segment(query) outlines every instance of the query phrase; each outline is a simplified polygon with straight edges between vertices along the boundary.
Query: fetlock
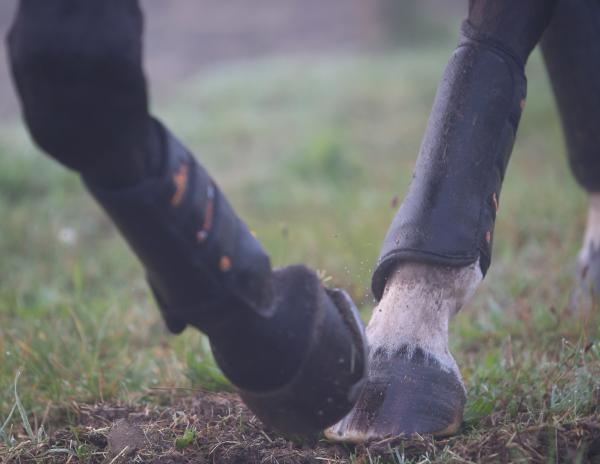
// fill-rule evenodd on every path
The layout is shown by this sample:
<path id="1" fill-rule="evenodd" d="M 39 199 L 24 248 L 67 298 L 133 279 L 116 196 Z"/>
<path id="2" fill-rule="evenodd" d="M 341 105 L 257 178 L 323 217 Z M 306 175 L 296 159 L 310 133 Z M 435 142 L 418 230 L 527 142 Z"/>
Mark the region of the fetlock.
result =
<path id="1" fill-rule="evenodd" d="M 400 351 L 410 353 L 418 349 L 437 361 L 445 370 L 453 372 L 460 378 L 459 369 L 448 348 L 448 336 L 449 322 L 472 297 L 483 279 L 478 262 L 460 268 L 416 263 L 400 263 L 389 279 L 382 299 L 373 311 L 373 315 L 367 328 L 368 342 L 372 353 L 392 355 Z"/>
<path id="2" fill-rule="evenodd" d="M 327 432 L 327 436 L 334 441 L 359 442 L 404 434 L 420 433 L 441 436 L 453 434 L 460 428 L 467 393 L 458 366 L 448 347 L 448 322 L 470 300 L 483 277 L 478 263 L 459 268 L 413 263 L 402 263 L 392 273 L 380 302 L 374 310 L 372 318 L 367 328 L 369 355 L 367 382 L 352 412 Z"/>

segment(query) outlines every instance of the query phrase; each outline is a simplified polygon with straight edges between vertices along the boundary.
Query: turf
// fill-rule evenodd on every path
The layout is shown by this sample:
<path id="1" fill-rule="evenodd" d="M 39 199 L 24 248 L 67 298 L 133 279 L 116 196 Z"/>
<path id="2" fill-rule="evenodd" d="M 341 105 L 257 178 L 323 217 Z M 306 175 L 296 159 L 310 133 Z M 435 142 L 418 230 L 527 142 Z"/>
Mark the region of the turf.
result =
<path id="1" fill-rule="evenodd" d="M 440 442 L 426 437 L 372 444 L 356 448 L 328 444 L 320 438 L 289 440 L 265 429 L 242 407 L 213 363 L 205 338 L 191 330 L 178 338 L 167 334 L 146 286 L 141 269 L 111 225 L 81 187 L 77 177 L 38 154 L 18 125 L 3 127 L 0 136 L 0 462 L 261 462 L 270 463 L 323 462 L 389 463 L 424 462 L 600 462 L 600 311 L 584 316 L 566 311 L 573 268 L 585 221 L 585 196 L 569 174 L 560 127 L 539 56 L 530 63 L 528 103 L 501 198 L 494 247 L 494 262 L 482 289 L 451 325 L 451 346 L 466 379 L 469 395 L 464 427 L 458 436 Z M 303 261 L 319 270 L 328 284 L 348 288 L 367 320 L 373 305 L 368 282 L 383 237 L 408 184 L 437 83 L 451 48 L 444 50 L 401 51 L 380 55 L 269 60 L 224 67 L 187 82 L 174 97 L 158 105 L 156 112 L 188 144 L 212 173 L 279 266 Z M 140 430 L 149 441 L 122 452 L 116 444 L 112 425 L 116 419 L 127 419 L 133 439 Z"/>

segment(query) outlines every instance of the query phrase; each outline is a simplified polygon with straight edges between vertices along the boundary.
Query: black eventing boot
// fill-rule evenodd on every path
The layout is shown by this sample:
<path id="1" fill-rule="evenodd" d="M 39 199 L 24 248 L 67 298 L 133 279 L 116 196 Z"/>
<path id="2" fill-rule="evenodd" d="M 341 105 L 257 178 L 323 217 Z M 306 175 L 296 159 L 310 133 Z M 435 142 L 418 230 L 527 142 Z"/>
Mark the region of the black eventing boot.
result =
<path id="1" fill-rule="evenodd" d="M 321 430 L 346 414 L 355 402 L 365 374 L 366 358 L 362 325 L 352 301 L 342 290 L 325 290 L 316 275 L 304 266 L 294 266 L 272 271 L 269 258 L 245 225 L 237 216 L 215 183 L 182 145 L 159 124 L 154 124 L 160 133 L 164 163 L 161 176 L 148 178 L 130 188 L 104 189 L 86 181 L 87 188 L 110 216 L 144 265 L 148 280 L 170 330 L 178 334 L 189 324 L 206 333 L 210 339 L 216 360 L 227 377 L 237 386 L 244 401 L 265 423 L 280 430 L 298 433 Z"/>

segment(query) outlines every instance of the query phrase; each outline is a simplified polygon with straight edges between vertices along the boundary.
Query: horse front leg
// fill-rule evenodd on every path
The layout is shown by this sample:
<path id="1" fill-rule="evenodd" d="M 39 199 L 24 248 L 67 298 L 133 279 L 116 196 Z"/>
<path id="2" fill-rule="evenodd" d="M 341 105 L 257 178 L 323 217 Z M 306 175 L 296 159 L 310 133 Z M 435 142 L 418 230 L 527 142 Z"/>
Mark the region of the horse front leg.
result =
<path id="1" fill-rule="evenodd" d="M 343 291 L 324 289 L 315 273 L 300 265 L 272 270 L 268 254 L 238 216 L 208 172 L 168 129 L 150 115 L 147 89 L 142 66 L 142 44 L 143 16 L 137 0 L 21 0 L 8 39 L 10 61 L 27 126 L 35 142 L 50 156 L 80 174 L 89 192 L 106 211 L 143 265 L 151 288 L 169 329 L 177 334 L 190 324 L 208 335 L 218 364 L 256 414 L 271 426 L 296 433 L 319 430 L 336 422 L 348 412 L 356 400 L 365 373 L 366 349 L 362 327 L 353 303 Z"/>
<path id="2" fill-rule="evenodd" d="M 471 298 L 490 265 L 495 219 L 500 199 L 500 190 L 526 97 L 525 62 L 552 17 L 554 2 L 547 0 L 471 0 L 468 19 L 463 23 L 459 44 L 444 72 L 417 161 L 413 179 L 407 195 L 387 234 L 372 283 L 374 295 L 380 300 L 367 329 L 370 351 L 368 383 L 356 406 L 348 416 L 326 432 L 332 440 L 357 442 L 409 433 L 454 434 L 461 425 L 466 395 L 459 369 L 448 348 L 448 322 Z"/>

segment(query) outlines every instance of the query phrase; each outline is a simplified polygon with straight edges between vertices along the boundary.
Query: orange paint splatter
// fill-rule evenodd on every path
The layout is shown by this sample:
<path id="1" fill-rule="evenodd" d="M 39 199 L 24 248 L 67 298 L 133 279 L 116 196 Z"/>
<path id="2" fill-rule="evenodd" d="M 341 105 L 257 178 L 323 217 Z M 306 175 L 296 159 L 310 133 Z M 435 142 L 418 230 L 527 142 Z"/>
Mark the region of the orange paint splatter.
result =
<path id="1" fill-rule="evenodd" d="M 186 189 L 188 177 L 188 166 L 184 163 L 173 177 L 173 181 L 175 185 L 176 189 L 171 199 L 171 204 L 174 208 L 180 205 L 184 195 Z"/>
<path id="2" fill-rule="evenodd" d="M 232 266 L 232 262 L 228 256 L 224 256 L 220 258 L 219 267 L 222 272 L 226 272 L 230 270 Z"/>

